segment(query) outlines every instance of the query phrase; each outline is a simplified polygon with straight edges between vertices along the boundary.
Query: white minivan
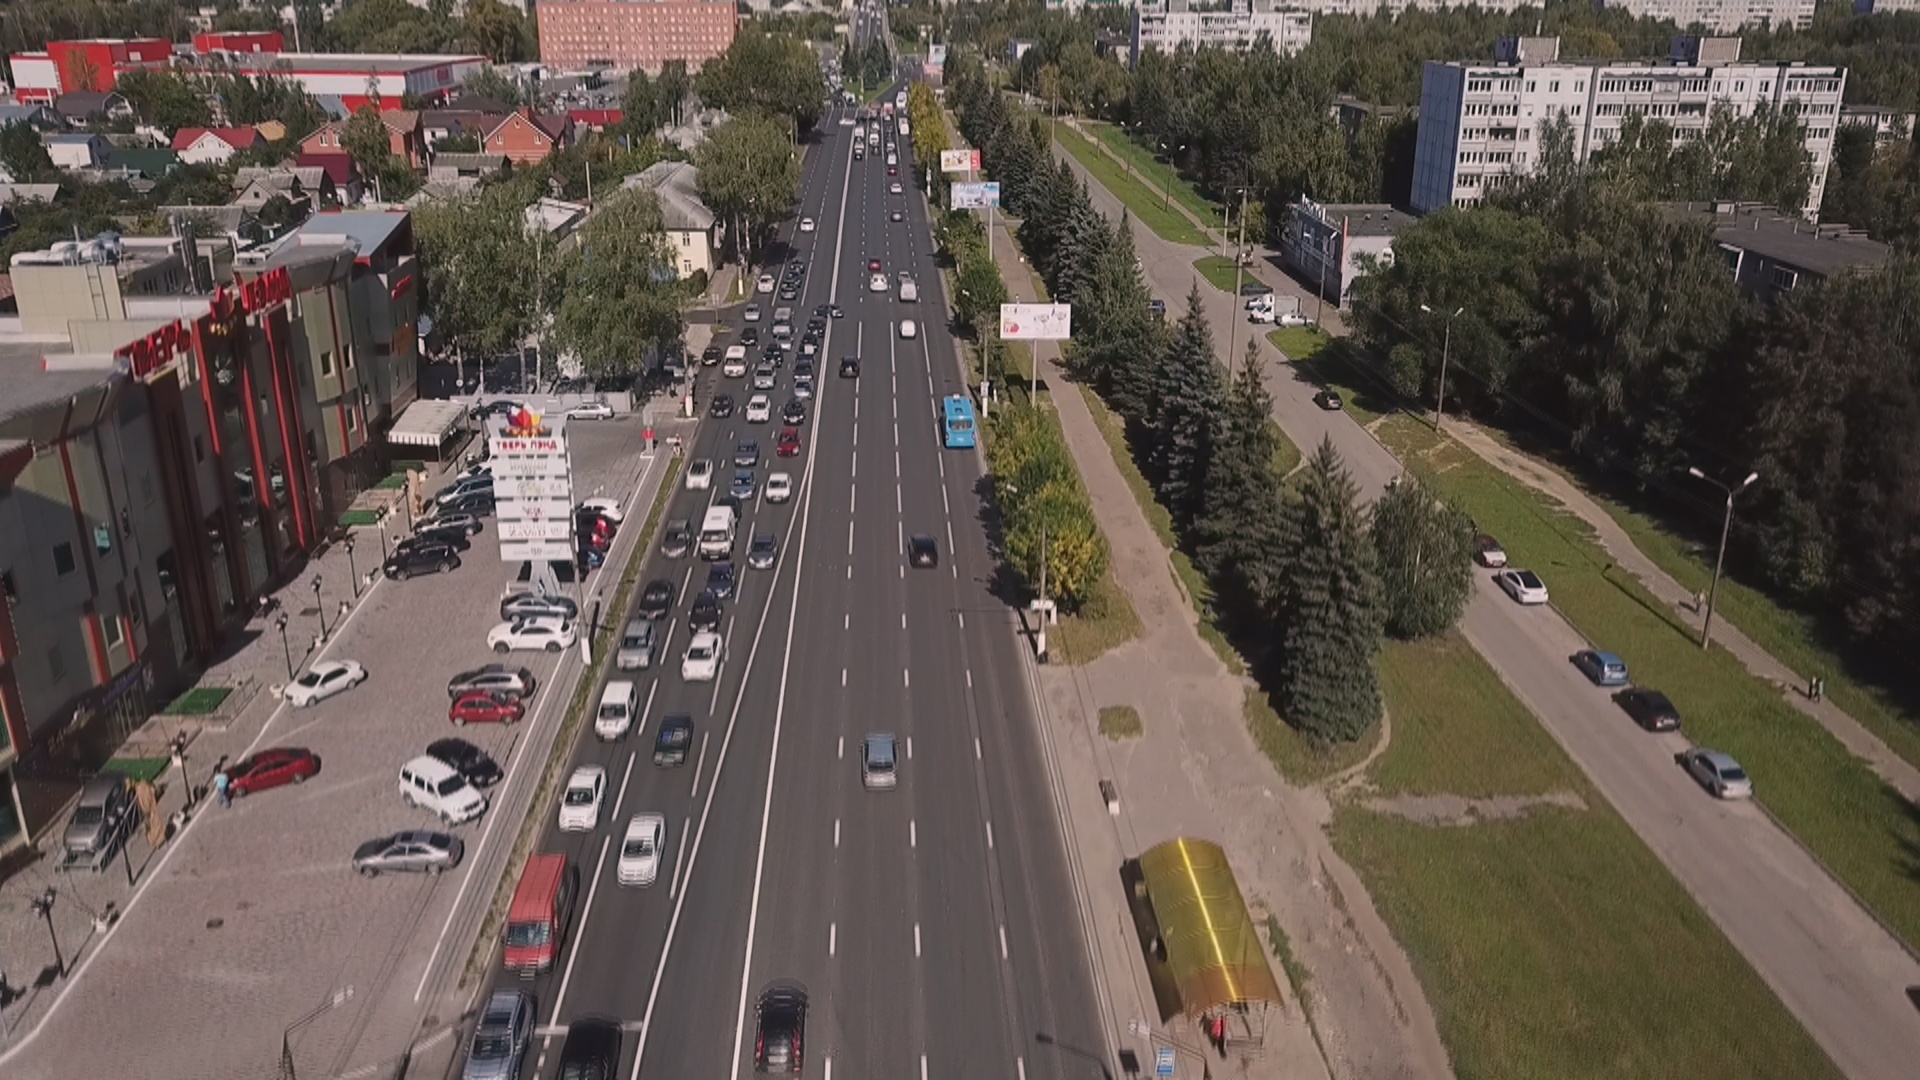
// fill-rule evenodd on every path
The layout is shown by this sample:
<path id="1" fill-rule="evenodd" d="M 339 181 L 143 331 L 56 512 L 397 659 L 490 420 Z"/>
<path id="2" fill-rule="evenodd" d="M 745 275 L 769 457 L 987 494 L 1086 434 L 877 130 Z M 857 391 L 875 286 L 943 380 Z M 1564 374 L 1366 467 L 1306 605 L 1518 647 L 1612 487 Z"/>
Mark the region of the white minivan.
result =
<path id="1" fill-rule="evenodd" d="M 465 781 L 461 775 L 443 761 L 429 755 L 422 755 L 407 762 L 400 771 L 398 787 L 403 798 L 413 805 L 434 813 L 447 825 L 456 825 L 476 819 L 488 809 L 488 800 Z"/>
<path id="2" fill-rule="evenodd" d="M 601 740 L 612 740 L 621 738 L 631 729 L 639 706 L 636 686 L 632 681 L 616 680 L 608 683 L 603 691 L 595 721 L 595 733 Z"/>
<path id="3" fill-rule="evenodd" d="M 699 550 L 702 558 L 709 561 L 727 558 L 731 555 L 736 529 L 737 515 L 731 506 L 715 506 L 708 509 L 703 520 L 699 540 Z"/>

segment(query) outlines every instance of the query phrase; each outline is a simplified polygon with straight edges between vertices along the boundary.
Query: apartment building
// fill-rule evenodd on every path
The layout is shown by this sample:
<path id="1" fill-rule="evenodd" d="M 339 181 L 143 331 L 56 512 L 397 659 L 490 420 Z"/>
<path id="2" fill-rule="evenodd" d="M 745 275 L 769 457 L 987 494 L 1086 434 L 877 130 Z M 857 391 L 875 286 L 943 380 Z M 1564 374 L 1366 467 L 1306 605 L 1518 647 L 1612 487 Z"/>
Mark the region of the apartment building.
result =
<path id="1" fill-rule="evenodd" d="M 1746 27 L 1792 28 L 1803 30 L 1811 26 L 1816 0 L 1596 0 L 1596 7 L 1618 8 L 1636 17 L 1669 20 L 1681 28 L 1699 28 L 1711 33 L 1731 33 Z"/>
<path id="2" fill-rule="evenodd" d="M 1884 147 L 1909 142 L 1914 137 L 1916 114 L 1904 112 L 1885 106 L 1866 104 L 1843 105 L 1840 115 L 1840 126 L 1868 128 L 1873 131 L 1876 144 Z"/>
<path id="3" fill-rule="evenodd" d="M 1542 130 L 1561 116 L 1573 126 L 1575 157 L 1581 161 L 1616 139 L 1623 121 L 1634 114 L 1670 125 L 1676 146 L 1700 137 L 1707 129 L 1713 109 L 1724 104 L 1744 118 L 1764 107 L 1796 110 L 1802 122 L 1812 179 L 1806 215 L 1816 214 L 1822 200 L 1846 79 L 1845 68 L 1782 62 L 1741 62 L 1739 38 L 1676 38 L 1668 62 L 1561 61 L 1558 38 L 1513 38 L 1500 41 L 1494 63 L 1428 61 L 1424 68 L 1411 203 L 1416 212 L 1477 203 L 1490 191 L 1530 174 L 1538 163 Z"/>
<path id="4" fill-rule="evenodd" d="M 728 50 L 735 38 L 739 16 L 732 0 L 544 0 L 535 7 L 542 62 L 555 70 L 574 71 L 603 67 L 625 72 L 637 67 L 656 74 L 668 60 L 684 60 L 692 71 Z"/>
<path id="5" fill-rule="evenodd" d="M 1173 50 L 1184 44 L 1245 51 L 1263 36 L 1270 40 L 1275 50 L 1282 54 L 1297 53 L 1311 41 L 1313 14 L 1291 0 L 1229 0 L 1225 5 L 1187 0 L 1143 0 L 1135 9 L 1132 56 L 1137 60 L 1143 50 Z"/>

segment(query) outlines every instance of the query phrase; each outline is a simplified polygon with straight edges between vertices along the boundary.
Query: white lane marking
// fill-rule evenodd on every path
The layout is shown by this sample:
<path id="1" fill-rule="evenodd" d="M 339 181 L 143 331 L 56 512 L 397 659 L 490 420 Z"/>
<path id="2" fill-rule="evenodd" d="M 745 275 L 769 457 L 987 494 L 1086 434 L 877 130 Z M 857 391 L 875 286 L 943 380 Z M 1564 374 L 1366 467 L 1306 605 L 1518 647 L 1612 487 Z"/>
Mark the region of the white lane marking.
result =
<path id="1" fill-rule="evenodd" d="M 922 1054 L 920 1057 L 920 1080 L 927 1080 L 928 1075 L 927 1060 L 926 1055 Z"/>
<path id="2" fill-rule="evenodd" d="M 903 669 L 903 686 L 907 686 L 910 687 L 910 670 L 906 669 Z"/>
<path id="3" fill-rule="evenodd" d="M 907 614 L 903 611 L 901 614 L 901 628 L 903 631 L 907 629 Z"/>
<path id="4" fill-rule="evenodd" d="M 840 736 L 837 741 L 837 759 L 844 760 L 845 741 L 844 736 Z"/>
<path id="5" fill-rule="evenodd" d="M 850 629 L 850 612 L 843 613 L 843 630 L 847 630 Z M 843 677 L 844 675 L 844 668 L 843 670 Z"/>
<path id="6" fill-rule="evenodd" d="M 902 489 L 900 484 L 896 481 L 895 495 L 896 493 L 896 514 L 903 514 Z M 896 456 L 896 465 L 897 463 L 897 454 Z"/>
<path id="7" fill-rule="evenodd" d="M 847 684 L 847 668 L 843 667 L 841 674 L 841 687 L 845 688 Z"/>
<path id="8" fill-rule="evenodd" d="M 917 821 L 911 818 L 909 823 L 910 833 L 910 847 L 917 848 Z"/>
<path id="9" fill-rule="evenodd" d="M 620 809 L 623 803 L 637 753 L 630 752 L 610 819 L 616 822 L 619 818 Z"/>
<path id="10" fill-rule="evenodd" d="M 913 746 L 912 737 L 909 735 L 906 740 L 906 748 L 907 756 L 910 761 L 913 757 Z"/>
<path id="11" fill-rule="evenodd" d="M 966 685 L 968 689 L 973 689 L 973 684 L 970 667 L 965 672 Z M 964 620 L 962 616 L 961 624 L 964 628 Z"/>
<path id="12" fill-rule="evenodd" d="M 1023 1057 L 1016 1057 L 1017 1075 L 1017 1080 L 1026 1080 L 1026 1076 L 1024 1068 L 1024 1061 Z"/>
<path id="13" fill-rule="evenodd" d="M 586 935 L 576 934 L 572 943 L 573 947 L 562 975 L 554 1000 L 550 1023 L 557 1025 L 560 1021 L 561 1012 L 575 964 L 578 960 L 580 947 Z M 580 925 L 585 925 L 589 918 L 610 845 L 610 837 L 603 837 L 603 841 L 579 920 Z"/>
<path id="14" fill-rule="evenodd" d="M 1009 953 L 1005 928 L 1003 923 L 998 928 L 1000 950 L 1003 961 L 1009 958 Z"/>
<path id="15" fill-rule="evenodd" d="M 852 574 L 852 567 L 850 564 L 847 568 L 846 576 L 847 580 L 851 580 Z"/>
<path id="16" fill-rule="evenodd" d="M 981 740 L 976 736 L 973 741 L 976 754 L 976 760 L 983 760 L 982 747 Z"/>
<path id="17" fill-rule="evenodd" d="M 921 931 L 920 924 L 916 921 L 913 928 L 914 940 L 914 954 L 917 958 L 922 955 L 921 938 Z"/>
<path id="18" fill-rule="evenodd" d="M 854 513 L 857 506 L 857 486 L 851 486 L 849 490 L 849 510 L 850 514 Z"/>
<path id="19" fill-rule="evenodd" d="M 687 843 L 692 823 L 691 813 L 684 817 L 680 843 L 677 847 L 674 871 L 670 882 L 669 897 L 671 899 L 678 895 L 681 884 L 682 863 L 687 851 Z"/>
<path id="20" fill-rule="evenodd" d="M 840 846 L 841 824 L 840 819 L 836 818 L 834 825 L 834 845 L 836 849 Z"/>
<path id="21" fill-rule="evenodd" d="M 945 523 L 946 530 L 948 538 L 948 549 L 950 556 L 955 551 L 957 546 L 955 542 L 951 518 L 948 518 Z"/>
<path id="22" fill-rule="evenodd" d="M 829 934 L 829 956 L 831 957 L 837 954 L 837 923 L 830 923 Z"/>
<path id="23" fill-rule="evenodd" d="M 944 484 L 941 489 L 943 504 L 943 512 L 950 517 L 951 513 L 951 509 L 948 494 Z M 944 481 L 944 472 L 942 468 L 943 474 Z M 936 460 L 941 460 L 937 457 Z"/>
<path id="24" fill-rule="evenodd" d="M 697 793 L 711 732 L 703 732 L 700 747 L 696 761 L 696 768 L 693 775 L 691 794 Z"/>
<path id="25" fill-rule="evenodd" d="M 985 821 L 987 845 L 990 850 L 994 848 L 993 827 L 990 820 Z"/>
<path id="26" fill-rule="evenodd" d="M 831 1080 L 832 1074 L 832 1059 L 828 1057 L 824 1059 L 824 1080 Z M 1020 1080 L 1024 1080 L 1023 1076 Z"/>

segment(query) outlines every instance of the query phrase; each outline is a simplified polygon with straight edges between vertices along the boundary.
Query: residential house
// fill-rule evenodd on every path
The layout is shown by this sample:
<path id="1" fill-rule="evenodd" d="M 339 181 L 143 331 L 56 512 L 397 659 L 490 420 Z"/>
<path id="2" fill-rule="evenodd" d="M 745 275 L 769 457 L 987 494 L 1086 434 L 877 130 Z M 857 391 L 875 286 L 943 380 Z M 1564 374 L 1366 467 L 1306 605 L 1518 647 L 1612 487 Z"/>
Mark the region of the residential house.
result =
<path id="1" fill-rule="evenodd" d="M 183 163 L 181 156 L 171 149 L 114 144 L 110 149 L 105 166 L 112 173 L 129 180 L 159 181 L 181 167 Z"/>
<path id="2" fill-rule="evenodd" d="M 81 126 L 98 121 L 131 121 L 134 117 L 134 111 L 125 96 L 116 92 L 86 91 L 75 91 L 61 94 L 53 99 L 52 110 L 70 125 Z"/>
<path id="3" fill-rule="evenodd" d="M 20 183 L 0 183 L 0 205 L 8 205 L 18 202 L 52 202 L 57 197 L 60 185 L 56 183 L 46 184 Z"/>
<path id="4" fill-rule="evenodd" d="M 174 137 L 171 148 L 180 155 L 181 160 L 190 164 L 222 165 L 229 161 L 237 151 L 263 146 L 267 141 L 255 127 L 231 127 L 209 128 L 187 127 L 179 130 Z"/>
<path id="5" fill-rule="evenodd" d="M 325 169 L 317 166 L 295 167 L 278 166 L 270 168 L 246 167 L 237 170 L 233 180 L 236 196 L 229 205 L 244 206 L 256 209 L 277 195 L 285 195 L 299 207 L 305 202 L 314 204 L 308 209 L 337 208 L 340 204 L 339 193 L 331 177 Z"/>
<path id="6" fill-rule="evenodd" d="M 410 169 L 420 169 L 426 165 L 426 143 L 422 132 L 421 113 L 411 110 L 394 109 L 381 112 L 381 119 L 389 134 L 391 154 L 405 161 Z"/>
<path id="7" fill-rule="evenodd" d="M 459 178 L 490 179 L 503 175 L 509 169 L 509 162 L 505 155 L 482 153 L 449 153 L 434 154 L 428 170 L 428 182 L 444 182 Z"/>
<path id="8" fill-rule="evenodd" d="M 364 193 L 364 183 L 357 166 L 349 154 L 342 152 L 314 152 L 304 151 L 295 158 L 295 168 L 318 167 L 325 172 L 333 186 L 342 205 L 354 205 L 360 202 Z"/>
<path id="9" fill-rule="evenodd" d="M 96 169 L 106 162 L 112 151 L 111 143 L 102 135 L 91 133 L 47 133 L 42 135 L 42 140 L 54 165 L 64 170 Z"/>
<path id="10" fill-rule="evenodd" d="M 155 213 L 162 219 L 176 224 L 191 223 L 202 237 L 229 237 L 242 235 L 250 231 L 249 226 L 255 216 L 253 208 L 229 205 L 204 204 L 159 206 Z"/>
<path id="11" fill-rule="evenodd" d="M 322 124 L 299 142 L 299 154 L 304 155 L 317 153 L 334 154 L 343 154 L 347 152 L 342 140 L 345 121 L 330 121 Z"/>
<path id="12" fill-rule="evenodd" d="M 60 130 L 66 126 L 61 117 L 51 109 L 44 105 L 34 104 L 0 104 L 0 129 L 15 123 L 26 123 L 40 131 Z"/>
<path id="13" fill-rule="evenodd" d="M 618 108 L 574 108 L 568 110 L 566 115 L 577 131 L 583 129 L 598 133 L 604 132 L 607 128 L 621 124 L 624 119 L 624 111 Z"/>
<path id="14" fill-rule="evenodd" d="M 285 139 L 288 133 L 287 125 L 277 120 L 268 120 L 255 125 L 254 126 L 264 140 L 270 143 Z"/>
<path id="15" fill-rule="evenodd" d="M 474 196 L 481 189 L 482 183 L 477 177 L 457 176 L 443 179 L 430 179 L 402 204 L 409 209 L 415 209 L 431 203 Z"/>
<path id="16" fill-rule="evenodd" d="M 675 260 L 675 267 L 680 276 L 689 277 L 697 272 L 711 276 L 718 265 L 719 231 L 717 216 L 706 206 L 697 193 L 698 168 L 687 162 L 662 161 L 652 165 L 642 172 L 625 178 L 622 187 L 653 191 L 659 201 L 668 243 Z"/>
<path id="17" fill-rule="evenodd" d="M 430 150 L 447 139 L 457 136 L 470 136 L 478 148 L 482 145 L 488 133 L 495 129 L 505 119 L 506 110 L 494 113 L 455 109 L 426 110 L 420 114 L 423 141 Z"/>
<path id="18" fill-rule="evenodd" d="M 572 132 L 572 122 L 564 115 L 539 115 L 530 108 L 523 107 L 507 116 L 487 134 L 482 146 L 484 152 L 502 154 L 516 164 L 537 164 L 545 160 L 557 149 L 567 144 Z"/>
<path id="19" fill-rule="evenodd" d="M 585 204 L 542 196 L 524 210 L 524 218 L 528 233 L 543 233 L 547 240 L 558 242 L 564 240 L 573 234 L 590 213 L 590 208 Z"/>

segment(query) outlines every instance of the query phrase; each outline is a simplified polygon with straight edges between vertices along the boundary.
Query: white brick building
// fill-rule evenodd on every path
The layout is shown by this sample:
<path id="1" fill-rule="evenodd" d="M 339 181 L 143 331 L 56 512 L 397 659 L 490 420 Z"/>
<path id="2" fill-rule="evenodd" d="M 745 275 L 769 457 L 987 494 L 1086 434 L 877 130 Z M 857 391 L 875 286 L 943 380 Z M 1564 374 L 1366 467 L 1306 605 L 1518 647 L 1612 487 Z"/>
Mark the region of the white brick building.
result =
<path id="1" fill-rule="evenodd" d="M 1480 202 L 1488 191 L 1530 174 L 1539 162 L 1541 132 L 1555 118 L 1563 115 L 1571 122 L 1578 161 L 1615 140 L 1626 117 L 1636 114 L 1671 125 L 1676 145 L 1696 139 L 1706 130 L 1713 108 L 1723 102 L 1744 118 L 1764 106 L 1799 109 L 1812 176 L 1807 213 L 1812 216 L 1821 203 L 1846 80 L 1844 68 L 1779 62 L 1740 62 L 1738 38 L 1677 38 L 1668 63 L 1558 60 L 1558 38 L 1503 39 L 1492 63 L 1427 61 L 1424 70 L 1411 202 L 1416 212 Z"/>
<path id="2" fill-rule="evenodd" d="M 1290 0 L 1231 0 L 1228 10 L 1196 10 L 1192 0 L 1143 0 L 1135 11 L 1133 56 L 1137 59 L 1143 50 L 1156 49 L 1170 51 L 1183 44 L 1245 50 L 1264 34 L 1270 38 L 1276 51 L 1284 55 L 1297 53 L 1311 41 L 1312 14 Z"/>
<path id="3" fill-rule="evenodd" d="M 1729 33 L 1745 27 L 1757 27 L 1765 24 L 1777 29 L 1789 26 L 1804 30 L 1811 25 L 1816 0 L 1598 0 L 1595 6 L 1619 8 L 1636 17 L 1671 20 L 1681 28 L 1698 26 L 1715 33 Z"/>

